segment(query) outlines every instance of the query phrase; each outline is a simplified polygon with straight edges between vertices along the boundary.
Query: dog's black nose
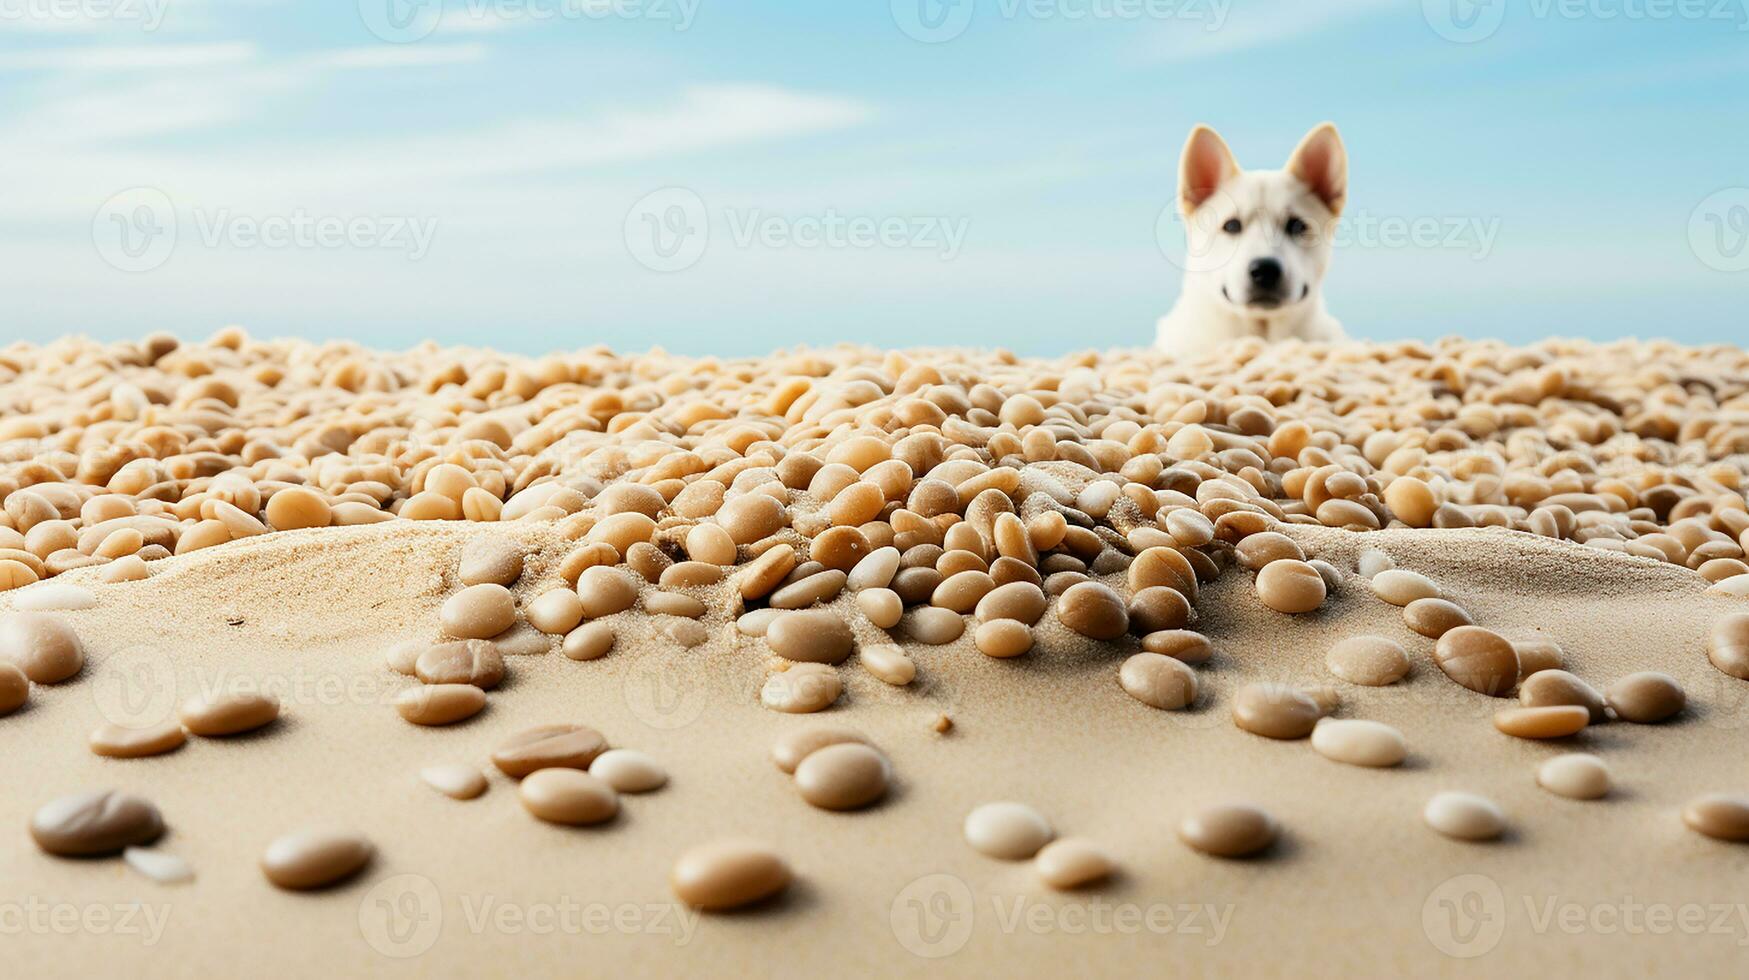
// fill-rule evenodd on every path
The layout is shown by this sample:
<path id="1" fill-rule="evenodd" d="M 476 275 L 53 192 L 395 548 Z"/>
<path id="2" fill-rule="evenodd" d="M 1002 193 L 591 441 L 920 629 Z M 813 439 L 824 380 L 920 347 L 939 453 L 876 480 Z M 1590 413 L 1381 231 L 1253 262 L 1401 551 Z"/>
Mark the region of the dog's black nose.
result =
<path id="1" fill-rule="evenodd" d="M 1283 276 L 1283 270 L 1279 261 L 1273 258 L 1259 258 L 1251 261 L 1248 268 L 1250 281 L 1256 287 L 1263 290 L 1273 290 L 1279 287 Z"/>

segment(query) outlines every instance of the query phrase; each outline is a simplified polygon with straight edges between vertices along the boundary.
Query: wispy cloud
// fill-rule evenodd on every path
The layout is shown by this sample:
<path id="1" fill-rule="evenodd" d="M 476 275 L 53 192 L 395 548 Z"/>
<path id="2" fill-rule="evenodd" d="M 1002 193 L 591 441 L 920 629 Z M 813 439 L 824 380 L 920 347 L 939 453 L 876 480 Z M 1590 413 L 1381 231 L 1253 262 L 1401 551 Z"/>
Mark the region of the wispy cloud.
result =
<path id="1" fill-rule="evenodd" d="M 1389 10 L 1404 11 L 1403 0 L 1236 0 L 1219 30 L 1210 31 L 1186 30 L 1180 25 L 1175 25 L 1149 44 L 1155 58 L 1171 61 L 1187 61 L 1210 58 L 1306 37 L 1337 26 L 1350 20 Z"/>
<path id="2" fill-rule="evenodd" d="M 220 42 L 215 43 L 114 45 L 85 45 L 0 53 L 0 71 L 87 72 L 123 72 L 205 67 L 242 64 L 254 60 L 259 53 L 255 44 L 248 42 Z"/>
<path id="3" fill-rule="evenodd" d="M 340 49 L 316 54 L 306 60 L 315 68 L 353 69 L 392 69 L 443 66 L 478 62 L 485 59 L 489 50 L 486 45 L 478 43 L 395 46 L 378 45 Z"/>

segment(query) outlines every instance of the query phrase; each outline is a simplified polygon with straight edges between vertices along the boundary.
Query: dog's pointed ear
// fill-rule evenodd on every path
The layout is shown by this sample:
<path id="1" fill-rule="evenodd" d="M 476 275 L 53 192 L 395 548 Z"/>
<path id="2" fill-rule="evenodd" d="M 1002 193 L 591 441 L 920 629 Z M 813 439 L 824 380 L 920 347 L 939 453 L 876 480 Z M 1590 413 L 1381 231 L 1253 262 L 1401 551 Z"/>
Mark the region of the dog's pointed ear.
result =
<path id="1" fill-rule="evenodd" d="M 1289 173 L 1301 181 L 1324 202 L 1333 215 L 1340 215 L 1346 198 L 1347 176 L 1347 157 L 1344 145 L 1334 123 L 1324 122 L 1308 133 L 1293 153 L 1286 168 Z"/>
<path id="2" fill-rule="evenodd" d="M 1223 183 L 1241 171 L 1226 142 L 1212 128 L 1199 123 L 1192 131 L 1185 145 L 1181 161 L 1179 191 L 1181 208 L 1186 215 L 1193 212 L 1219 189 Z"/>

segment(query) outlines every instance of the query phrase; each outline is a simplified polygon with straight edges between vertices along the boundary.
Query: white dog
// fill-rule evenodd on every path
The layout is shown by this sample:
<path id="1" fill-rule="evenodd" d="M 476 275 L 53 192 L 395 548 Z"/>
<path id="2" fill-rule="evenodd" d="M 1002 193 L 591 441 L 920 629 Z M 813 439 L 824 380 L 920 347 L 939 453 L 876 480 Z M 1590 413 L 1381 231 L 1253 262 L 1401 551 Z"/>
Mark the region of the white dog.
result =
<path id="1" fill-rule="evenodd" d="M 1331 258 L 1331 243 L 1346 196 L 1347 158 L 1335 125 L 1325 123 L 1312 130 L 1301 142 L 1282 171 L 1242 171 L 1224 140 L 1212 129 L 1201 124 L 1192 131 L 1182 155 L 1178 204 L 1186 224 L 1187 249 L 1182 293 L 1171 312 L 1158 322 L 1157 345 L 1176 354 L 1198 354 L 1238 339 L 1337 341 L 1346 337 L 1340 323 L 1326 312 L 1321 286 Z"/>

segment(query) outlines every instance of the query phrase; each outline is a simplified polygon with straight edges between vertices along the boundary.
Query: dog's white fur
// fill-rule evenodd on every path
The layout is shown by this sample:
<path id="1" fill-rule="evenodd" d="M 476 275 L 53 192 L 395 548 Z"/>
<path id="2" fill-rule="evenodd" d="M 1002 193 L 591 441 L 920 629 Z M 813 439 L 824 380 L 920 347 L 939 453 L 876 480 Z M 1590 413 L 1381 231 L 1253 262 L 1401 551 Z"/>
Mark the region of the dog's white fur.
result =
<path id="1" fill-rule="evenodd" d="M 1326 309 L 1321 287 L 1330 262 L 1332 240 L 1347 194 L 1347 154 L 1335 126 L 1325 122 L 1306 135 L 1282 171 L 1242 171 L 1224 140 L 1209 126 L 1195 126 L 1185 146 L 1180 166 L 1179 209 L 1185 221 L 1187 245 L 1183 289 L 1172 311 L 1157 323 L 1157 346 L 1177 354 L 1198 354 L 1240 339 L 1339 341 L 1347 335 Z M 1260 289 L 1253 263 L 1264 262 L 1261 278 L 1269 280 L 1267 262 L 1273 260 L 1281 275 L 1273 289 Z"/>

